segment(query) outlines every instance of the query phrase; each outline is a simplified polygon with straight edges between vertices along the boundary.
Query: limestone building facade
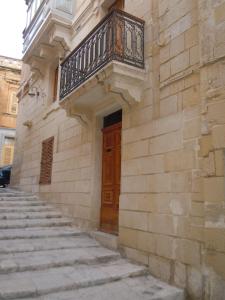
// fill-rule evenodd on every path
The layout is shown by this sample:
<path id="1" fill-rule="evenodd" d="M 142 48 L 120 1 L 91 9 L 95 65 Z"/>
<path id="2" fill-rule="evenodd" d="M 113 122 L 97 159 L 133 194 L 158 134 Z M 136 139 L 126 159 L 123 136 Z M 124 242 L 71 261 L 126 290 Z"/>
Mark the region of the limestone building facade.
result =
<path id="1" fill-rule="evenodd" d="M 18 103 L 17 94 L 20 84 L 21 66 L 22 64 L 20 60 L 3 56 L 0 56 L 0 167 L 6 165 L 12 164 L 13 160 L 13 156 L 14 152 L 16 120 L 18 109 Z"/>
<path id="2" fill-rule="evenodd" d="M 103 0 L 27 0 L 28 10 L 27 26 L 24 31 L 24 50 L 16 145 L 12 184 L 24 190 L 33 192 L 58 206 L 64 213 L 73 217 L 75 225 L 91 229 L 97 229 L 118 234 L 119 244 L 127 256 L 148 265 L 152 274 L 166 281 L 186 289 L 190 299 L 225 299 L 225 193 L 224 175 L 225 123 L 225 0 L 127 0 L 123 1 Z"/>

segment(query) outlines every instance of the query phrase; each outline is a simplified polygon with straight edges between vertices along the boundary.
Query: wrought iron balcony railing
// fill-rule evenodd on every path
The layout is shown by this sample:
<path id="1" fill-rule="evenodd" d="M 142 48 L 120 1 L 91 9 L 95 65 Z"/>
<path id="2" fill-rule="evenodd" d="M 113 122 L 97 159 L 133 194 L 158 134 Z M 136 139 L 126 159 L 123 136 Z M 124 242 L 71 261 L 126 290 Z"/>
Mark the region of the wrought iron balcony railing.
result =
<path id="1" fill-rule="evenodd" d="M 114 60 L 140 68 L 144 68 L 144 21 L 122 11 L 114 10 L 105 17 L 75 49 L 65 60 L 61 65 L 60 92 L 60 101 L 104 66 L 111 61 Z"/>

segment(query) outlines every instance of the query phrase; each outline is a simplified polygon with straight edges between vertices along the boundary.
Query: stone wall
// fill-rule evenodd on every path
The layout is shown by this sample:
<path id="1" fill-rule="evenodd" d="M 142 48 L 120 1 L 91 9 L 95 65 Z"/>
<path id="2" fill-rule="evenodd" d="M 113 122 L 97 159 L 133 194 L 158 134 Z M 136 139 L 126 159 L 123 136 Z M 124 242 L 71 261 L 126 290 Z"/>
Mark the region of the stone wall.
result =
<path id="1" fill-rule="evenodd" d="M 130 110 L 123 111 L 122 148 L 122 171 L 119 220 L 119 242 L 127 256 L 148 265 L 152 274 L 187 290 L 190 299 L 211 299 L 222 300 L 225 293 L 225 254 L 224 237 L 225 207 L 224 174 L 225 118 L 224 77 L 225 1 L 199 0 L 125 0 L 125 11 L 145 20 L 145 58 L 147 78 L 143 93 L 143 99 Z M 57 102 L 52 103 L 51 84 L 51 65 L 48 65 L 43 78 L 39 78 L 33 85 L 41 91 L 40 95 L 32 98 L 27 94 L 21 99 L 17 130 L 18 136 L 13 183 L 23 189 L 37 193 L 59 206 L 65 213 L 74 217 L 74 222 L 80 226 L 95 228 L 99 226 L 100 199 L 99 194 L 100 168 L 96 168 L 96 153 L 101 151 L 101 133 L 97 116 L 90 128 L 82 127 L 75 119 L 67 117 L 64 111 L 60 109 Z M 73 25 L 72 46 L 74 47 L 101 18 L 104 13 L 97 4 L 102 1 L 96 1 L 95 11 L 88 12 L 91 6 L 89 1 L 77 2 L 77 12 L 84 12 L 83 19 L 77 15 Z M 39 185 L 41 150 L 41 142 L 51 136 L 55 137 L 52 179 L 51 185 Z M 26 128 L 23 123 L 32 120 L 32 128 Z M 29 66 L 23 77 L 29 77 Z"/>

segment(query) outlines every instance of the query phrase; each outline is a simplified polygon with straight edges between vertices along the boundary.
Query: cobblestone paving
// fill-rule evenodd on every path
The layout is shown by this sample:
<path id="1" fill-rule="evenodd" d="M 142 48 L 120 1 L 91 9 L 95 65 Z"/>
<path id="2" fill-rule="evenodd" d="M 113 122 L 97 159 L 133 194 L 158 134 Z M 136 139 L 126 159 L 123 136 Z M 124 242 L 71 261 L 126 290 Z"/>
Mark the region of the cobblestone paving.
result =
<path id="1" fill-rule="evenodd" d="M 121 257 L 119 253 L 102 247 L 99 243 L 84 232 L 72 226 L 70 219 L 64 217 L 57 211 L 35 196 L 10 189 L 0 189 L 0 299 L 73 300 L 129 300 L 184 300 L 184 295 L 182 290 L 172 287 L 149 275 L 146 267 L 129 261 Z"/>

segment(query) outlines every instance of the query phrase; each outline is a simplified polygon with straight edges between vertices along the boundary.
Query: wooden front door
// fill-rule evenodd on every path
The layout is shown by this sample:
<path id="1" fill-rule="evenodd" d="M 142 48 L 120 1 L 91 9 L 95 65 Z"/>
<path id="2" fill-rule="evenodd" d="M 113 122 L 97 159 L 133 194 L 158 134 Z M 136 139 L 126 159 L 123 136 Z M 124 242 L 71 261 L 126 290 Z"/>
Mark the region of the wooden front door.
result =
<path id="1" fill-rule="evenodd" d="M 102 129 L 103 135 L 103 143 L 102 166 L 102 188 L 101 211 L 101 230 L 112 233 L 118 233 L 118 223 L 119 201 L 120 190 L 121 168 L 121 122 Z"/>

